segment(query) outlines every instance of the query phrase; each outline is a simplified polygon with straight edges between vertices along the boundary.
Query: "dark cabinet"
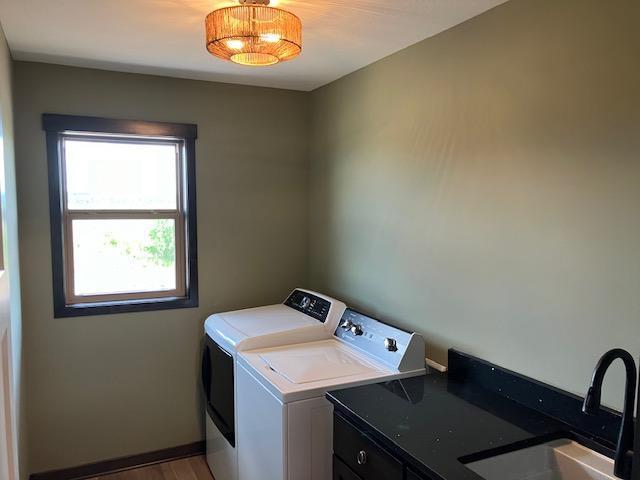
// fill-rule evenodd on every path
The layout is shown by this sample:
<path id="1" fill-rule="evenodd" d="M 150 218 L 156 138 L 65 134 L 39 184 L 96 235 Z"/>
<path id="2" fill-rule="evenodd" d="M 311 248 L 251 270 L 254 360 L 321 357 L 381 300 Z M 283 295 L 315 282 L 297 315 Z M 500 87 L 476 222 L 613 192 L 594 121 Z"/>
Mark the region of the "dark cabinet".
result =
<path id="1" fill-rule="evenodd" d="M 335 410 L 334 414 L 333 457 L 333 480 L 429 480 L 429 478 L 415 472 L 408 464 L 404 463 L 375 441 L 375 435 L 371 436 L 361 431 L 339 412 Z"/>
<path id="2" fill-rule="evenodd" d="M 406 480 L 429 480 L 424 477 L 419 475 L 409 468 L 407 468 L 406 473 Z"/>
<path id="3" fill-rule="evenodd" d="M 334 454 L 333 459 L 333 480 L 363 480 L 359 476 L 352 471 L 349 467 L 336 456 Z"/>
<path id="4" fill-rule="evenodd" d="M 403 467 L 402 463 L 379 446 L 370 438 L 361 432 L 337 412 L 334 416 L 334 454 L 341 463 L 340 467 L 346 468 L 355 475 L 350 477 L 341 470 L 343 477 L 337 476 L 334 463 L 334 480 L 346 479 L 375 480 L 403 480 Z"/>

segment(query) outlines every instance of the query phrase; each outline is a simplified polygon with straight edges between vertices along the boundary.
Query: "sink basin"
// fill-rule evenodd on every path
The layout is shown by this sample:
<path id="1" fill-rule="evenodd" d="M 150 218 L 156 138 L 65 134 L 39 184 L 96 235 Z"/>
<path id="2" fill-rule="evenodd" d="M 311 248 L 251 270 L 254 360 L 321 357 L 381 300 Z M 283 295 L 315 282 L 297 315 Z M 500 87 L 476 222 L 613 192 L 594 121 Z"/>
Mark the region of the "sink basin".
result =
<path id="1" fill-rule="evenodd" d="M 573 440 L 561 439 L 550 442 L 483 459 L 466 464 L 466 467 L 488 480 L 605 480 L 616 479 L 613 473 L 614 464 L 613 460 L 581 445 Z"/>

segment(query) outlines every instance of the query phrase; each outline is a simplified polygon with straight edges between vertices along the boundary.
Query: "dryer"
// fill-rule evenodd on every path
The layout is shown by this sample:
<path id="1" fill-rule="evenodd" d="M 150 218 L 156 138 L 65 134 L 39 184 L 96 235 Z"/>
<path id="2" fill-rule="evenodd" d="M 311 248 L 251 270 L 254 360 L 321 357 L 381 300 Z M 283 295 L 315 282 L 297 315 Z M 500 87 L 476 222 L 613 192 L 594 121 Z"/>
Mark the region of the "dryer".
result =
<path id="1" fill-rule="evenodd" d="M 292 292 L 282 304 L 272 305 L 214 314 L 205 321 L 205 335 L 201 368 L 202 382 L 205 398 L 206 448 L 207 463 L 216 480 L 237 480 L 238 465 L 237 410 L 237 352 L 262 347 L 271 347 L 294 343 L 323 340 L 331 337 L 337 326 L 345 309 L 344 303 L 316 292 L 298 288 Z"/>

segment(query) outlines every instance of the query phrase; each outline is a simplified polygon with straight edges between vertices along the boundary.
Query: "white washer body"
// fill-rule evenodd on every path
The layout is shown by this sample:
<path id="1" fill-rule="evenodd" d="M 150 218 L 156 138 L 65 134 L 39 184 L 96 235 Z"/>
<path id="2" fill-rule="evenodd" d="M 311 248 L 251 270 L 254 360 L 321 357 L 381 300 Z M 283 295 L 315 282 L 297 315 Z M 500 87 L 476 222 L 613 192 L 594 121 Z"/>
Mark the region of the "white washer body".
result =
<path id="1" fill-rule="evenodd" d="M 237 370 L 238 468 L 238 480 L 332 480 L 332 465 L 333 407 L 324 396 L 329 390 L 424 374 L 424 341 L 420 335 L 403 332 L 404 340 L 399 340 L 397 353 L 381 353 L 382 359 L 367 352 L 367 344 L 376 341 L 374 333 L 369 340 L 357 335 L 353 346 L 348 339 L 338 338 L 286 346 L 245 351 L 238 355 Z M 410 365 L 402 362 L 408 351 L 412 361 Z M 394 327 L 384 326 L 385 334 Z M 337 329 L 346 338 L 345 330 Z"/>
<path id="2" fill-rule="evenodd" d="M 309 310 L 313 306 L 303 307 L 299 305 L 289 306 L 285 304 L 279 304 L 221 313 L 212 315 L 205 321 L 205 333 L 223 351 L 230 356 L 233 363 L 233 398 L 238 399 L 237 380 L 238 369 L 236 363 L 237 352 L 251 348 L 269 347 L 309 341 L 315 341 L 329 338 L 335 330 L 345 309 L 344 303 L 318 293 L 302 289 L 296 289 L 285 302 L 289 302 L 297 293 L 304 294 L 301 298 L 315 298 L 329 306 L 324 314 L 324 322 L 320 320 L 320 312 Z M 205 408 L 206 442 L 206 456 L 208 465 L 216 480 L 238 480 L 238 459 L 239 441 L 237 434 L 238 428 L 237 399 L 234 406 L 234 415 L 235 445 L 231 445 Z"/>

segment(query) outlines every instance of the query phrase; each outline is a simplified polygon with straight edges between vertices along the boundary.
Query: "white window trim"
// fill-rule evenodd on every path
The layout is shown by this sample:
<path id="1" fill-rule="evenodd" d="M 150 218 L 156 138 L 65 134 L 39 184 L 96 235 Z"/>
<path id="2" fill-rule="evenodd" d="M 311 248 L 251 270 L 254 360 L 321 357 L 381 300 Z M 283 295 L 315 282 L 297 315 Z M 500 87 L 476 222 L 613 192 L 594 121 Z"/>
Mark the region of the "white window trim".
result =
<path id="1" fill-rule="evenodd" d="M 185 207 L 184 143 L 182 139 L 158 138 L 142 136 L 109 134 L 101 135 L 89 135 L 73 132 L 60 133 L 60 174 L 62 201 L 62 219 L 64 258 L 64 291 L 67 305 L 76 305 L 149 299 L 185 298 L 187 287 L 187 264 L 185 218 L 186 214 Z M 73 221 L 78 219 L 93 220 L 141 219 L 174 219 L 175 230 L 176 288 L 171 290 L 139 291 L 112 293 L 114 294 L 76 295 L 74 289 Z M 68 201 L 66 175 L 66 156 L 64 146 L 66 139 L 80 139 L 84 141 L 92 141 L 109 143 L 158 144 L 176 146 L 176 209 L 155 210 L 151 209 L 118 209 L 74 210 L 68 208 Z"/>

